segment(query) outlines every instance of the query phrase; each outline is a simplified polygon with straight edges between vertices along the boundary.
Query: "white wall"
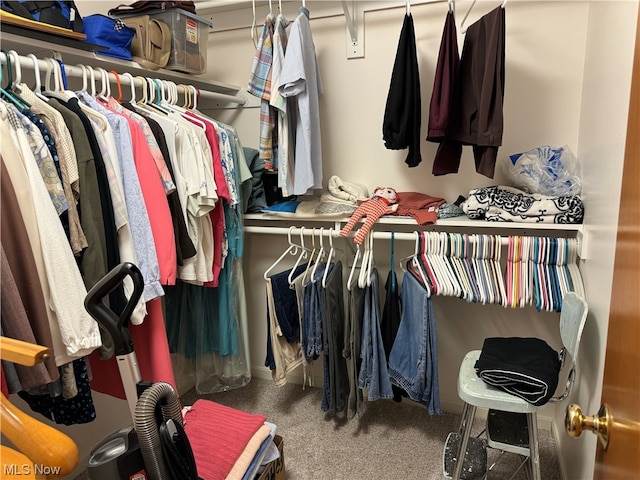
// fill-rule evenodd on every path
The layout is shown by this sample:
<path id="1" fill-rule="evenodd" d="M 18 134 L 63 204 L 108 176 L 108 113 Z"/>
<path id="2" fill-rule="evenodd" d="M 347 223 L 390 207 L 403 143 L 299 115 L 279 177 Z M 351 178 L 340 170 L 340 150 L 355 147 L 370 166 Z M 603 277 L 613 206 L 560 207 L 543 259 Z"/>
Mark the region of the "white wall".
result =
<path id="1" fill-rule="evenodd" d="M 612 282 L 612 273 L 619 206 L 620 192 L 629 103 L 631 75 L 637 18 L 637 2 L 592 2 L 589 10 L 579 136 L 579 150 L 583 168 L 586 210 L 585 229 L 588 245 L 587 260 L 581 265 L 587 286 L 590 315 L 583 337 L 579 362 L 578 381 L 569 402 L 578 404 L 591 415 L 598 411 L 600 404 Z M 596 442 L 596 435 L 584 435 L 576 441 L 563 434 L 564 408 L 556 410 L 556 437 L 561 454 L 566 479 L 592 477 Z"/>

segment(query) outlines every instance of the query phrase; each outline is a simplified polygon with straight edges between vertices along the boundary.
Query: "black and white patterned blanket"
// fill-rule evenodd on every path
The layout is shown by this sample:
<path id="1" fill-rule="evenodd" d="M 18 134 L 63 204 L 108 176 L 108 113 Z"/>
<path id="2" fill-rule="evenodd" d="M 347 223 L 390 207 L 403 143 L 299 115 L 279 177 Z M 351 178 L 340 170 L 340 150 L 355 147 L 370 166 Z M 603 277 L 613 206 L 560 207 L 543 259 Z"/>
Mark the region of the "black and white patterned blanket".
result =
<path id="1" fill-rule="evenodd" d="M 482 219 L 499 222 L 523 222 L 540 223 L 579 224 L 583 222 L 584 214 L 584 206 L 580 196 L 550 196 L 533 193 L 527 193 L 511 186 L 490 186 L 471 190 L 468 198 L 462 205 L 463 210 L 470 219 Z"/>

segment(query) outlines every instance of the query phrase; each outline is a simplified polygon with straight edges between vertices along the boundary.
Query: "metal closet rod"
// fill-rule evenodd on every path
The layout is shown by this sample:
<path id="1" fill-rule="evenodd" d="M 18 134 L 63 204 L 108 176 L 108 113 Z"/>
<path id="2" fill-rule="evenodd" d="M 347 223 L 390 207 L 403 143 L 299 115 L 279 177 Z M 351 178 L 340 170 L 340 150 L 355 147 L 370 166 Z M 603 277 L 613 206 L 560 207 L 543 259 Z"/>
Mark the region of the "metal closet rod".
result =
<path id="1" fill-rule="evenodd" d="M 199 90 L 199 98 L 212 100 L 221 102 L 234 103 L 241 105 L 245 105 L 247 101 L 246 97 L 225 94 L 203 90 Z M 84 74 L 83 70 L 79 67 L 74 65 L 64 64 L 65 74 L 68 76 L 82 78 Z M 34 64 L 32 59 L 26 56 L 18 55 L 21 68 L 27 68 L 34 69 Z M 45 71 L 50 68 L 45 60 L 37 59 L 40 71 Z M 130 85 L 130 79 L 126 76 L 119 74 L 119 78 L 121 85 Z M 147 85 L 133 75 L 134 86 L 143 88 Z M 8 64 L 5 52 L 0 52 L 0 61 L 6 65 Z M 111 83 L 116 84 L 118 80 L 114 74 L 109 73 L 109 79 Z M 178 88 L 181 89 L 181 93 L 185 93 L 184 87 L 178 85 Z M 15 54 L 11 59 L 12 64 L 15 59 Z"/>
<path id="2" fill-rule="evenodd" d="M 299 236 L 301 234 L 305 236 L 319 235 L 321 227 L 295 227 L 291 228 L 281 227 L 271 227 L 248 225 L 243 228 L 245 233 L 288 235 L 291 231 L 291 235 Z M 407 241 L 415 241 L 417 236 L 415 231 L 410 233 L 406 232 L 394 232 L 394 240 Z M 373 236 L 374 240 L 380 239 L 383 240 L 391 240 L 391 231 L 373 231 Z M 329 227 L 325 227 L 321 234 L 328 237 L 330 228 L 333 228 L 332 233 L 332 237 L 339 238 L 339 234 L 340 228 Z M 501 236 L 501 245 L 508 245 L 509 236 Z M 469 239 L 473 242 L 473 236 Z"/>

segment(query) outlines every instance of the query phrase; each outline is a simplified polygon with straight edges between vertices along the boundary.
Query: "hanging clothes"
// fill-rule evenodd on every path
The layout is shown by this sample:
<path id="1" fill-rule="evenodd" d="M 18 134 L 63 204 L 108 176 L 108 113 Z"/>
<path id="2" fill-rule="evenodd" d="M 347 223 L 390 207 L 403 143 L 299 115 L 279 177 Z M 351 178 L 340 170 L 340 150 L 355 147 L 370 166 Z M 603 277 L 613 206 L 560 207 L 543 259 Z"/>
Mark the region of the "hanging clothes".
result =
<path id="1" fill-rule="evenodd" d="M 344 356 L 344 333 L 345 323 L 343 290 L 342 263 L 339 261 L 330 265 L 324 264 L 324 269 L 329 268 L 325 286 L 322 290 L 322 325 L 323 361 L 325 373 L 322 408 L 323 411 L 333 414 L 344 411 L 347 407 L 350 388 L 346 360 Z M 322 279 L 325 271 L 318 268 L 315 275 L 315 282 L 322 287 Z"/>
<path id="2" fill-rule="evenodd" d="M 390 379 L 380 326 L 380 311 L 378 291 L 378 273 L 376 268 L 370 274 L 370 280 L 365 290 L 365 297 L 361 352 L 362 364 L 359 372 L 358 383 L 359 388 L 368 390 L 368 400 L 373 401 L 383 398 L 390 398 L 394 396 Z"/>
<path id="3" fill-rule="evenodd" d="M 390 265 L 390 270 L 385 283 L 385 290 L 386 294 L 380 324 L 380 328 L 386 363 L 388 369 L 388 362 L 393 344 L 398 331 L 401 318 L 401 308 L 399 290 L 395 270 L 394 258 L 392 253 Z M 401 401 L 401 397 L 407 395 L 401 389 L 392 384 L 393 399 L 397 402 Z"/>
<path id="4" fill-rule="evenodd" d="M 493 179 L 498 149 L 502 145 L 503 123 L 503 108 L 505 77 L 505 9 L 499 6 L 468 27 L 465 37 L 450 114 L 444 141 L 440 144 L 434 160 L 433 175 L 443 175 L 458 172 L 463 145 L 473 145 L 476 172 Z"/>
<path id="5" fill-rule="evenodd" d="M 61 114 L 47 103 L 35 95 L 26 84 L 19 84 L 21 95 L 31 106 L 31 111 L 37 115 L 43 120 L 54 140 L 60 161 L 59 163 L 63 188 L 68 205 L 66 220 L 66 229 L 69 235 L 69 240 L 75 255 L 79 255 L 88 244 L 82 228 L 77 207 L 77 197 L 79 193 L 79 174 L 74 146 L 72 138 Z"/>
<path id="6" fill-rule="evenodd" d="M 281 82 L 281 75 L 284 65 L 288 39 L 286 30 L 290 23 L 280 12 L 276 19 L 273 35 L 273 47 L 272 76 L 271 83 L 273 87 L 271 91 L 270 105 L 277 110 L 277 157 L 278 185 L 281 189 L 283 198 L 293 194 L 294 152 L 295 146 L 294 142 L 295 134 L 293 130 L 295 124 L 293 114 L 296 107 L 295 102 L 295 97 L 286 98 L 282 96 L 278 87 Z"/>
<path id="7" fill-rule="evenodd" d="M 389 357 L 389 374 L 391 383 L 405 391 L 410 399 L 426 406 L 430 414 L 441 414 L 438 378 L 437 346 L 434 314 L 432 302 L 425 289 L 413 275 L 403 275 L 401 294 L 401 300 L 403 307 L 401 321 L 397 335 Z"/>
<path id="8" fill-rule="evenodd" d="M 19 185 L 22 193 L 20 201 L 21 210 L 29 222 L 33 222 L 29 238 L 34 254 L 41 254 L 42 273 L 49 287 L 47 298 L 51 307 L 50 323 L 53 336 L 57 337 L 54 341 L 59 348 L 55 348 L 56 364 L 61 365 L 89 353 L 102 344 L 97 324 L 84 309 L 83 304 L 86 291 L 66 236 L 38 169 L 25 132 L 21 129 L 17 118 L 9 108 L 2 108 L 3 120 L 1 124 L 3 160 L 14 186 Z M 39 250 L 33 248 L 39 242 Z M 26 200 L 27 196 L 33 200 Z M 28 209 L 36 214 L 29 213 Z"/>
<path id="9" fill-rule="evenodd" d="M 323 180 L 319 96 L 323 93 L 323 89 L 309 20 L 309 10 L 304 7 L 300 7 L 296 18 L 291 27 L 279 84 L 277 87 L 284 98 L 296 98 L 297 107 L 295 114 L 296 122 L 293 189 L 293 195 L 303 195 L 309 193 L 314 189 L 321 189 Z"/>
<path id="10" fill-rule="evenodd" d="M 82 251 L 81 264 L 82 272 L 86 286 L 90 288 L 107 274 L 106 241 L 102 207 L 100 202 L 98 178 L 94 162 L 95 161 L 87 133 L 79 116 L 56 98 L 49 99 L 49 105 L 54 108 L 62 115 L 72 137 L 75 150 L 79 174 L 79 203 L 82 211 L 81 220 L 82 228 L 87 238 L 88 246 Z"/>
<path id="11" fill-rule="evenodd" d="M 347 374 L 349 382 L 349 393 L 347 401 L 347 418 L 351 419 L 362 414 L 364 409 L 363 391 L 358 387 L 358 378 L 362 362 L 361 352 L 362 326 L 364 316 L 365 300 L 365 289 L 359 287 L 356 282 L 349 291 L 349 309 L 345 320 L 344 341 L 345 348 L 344 354 L 347 364 Z"/>
<path id="12" fill-rule="evenodd" d="M 0 208 L 0 217 L 2 236 L 1 240 L 2 248 L 6 253 L 7 270 L 11 271 L 35 339 L 35 343 L 46 347 L 55 352 L 52 334 L 52 324 L 49 320 L 49 309 L 45 302 L 44 291 L 45 286 L 40 281 L 34 255 L 19 203 L 2 155 L 0 155 L 0 193 L 1 197 Z M 43 362 L 52 381 L 60 379 L 54 355 L 50 355 Z M 11 316 L 2 315 L 2 325 L 6 325 L 11 320 Z M 27 206 L 23 204 L 22 209 Z"/>
<path id="13" fill-rule="evenodd" d="M 404 162 L 410 167 L 415 167 L 420 164 L 422 160 L 420 150 L 421 104 L 420 83 L 413 18 L 410 14 L 405 14 L 397 50 L 385 110 L 383 122 L 383 140 L 387 149 L 399 150 L 408 148 L 408 154 Z"/>
<path id="14" fill-rule="evenodd" d="M 291 273 L 295 281 L 300 281 L 306 266 L 300 265 L 292 273 L 290 269 L 271 276 L 267 280 L 267 357 L 264 364 L 271 369 L 272 377 L 277 386 L 284 386 L 287 381 L 286 376 L 294 369 L 302 364 L 302 354 L 300 330 L 300 314 L 295 290 L 290 288 L 288 278 Z"/>
<path id="15" fill-rule="evenodd" d="M 453 99 L 460 60 L 457 39 L 457 31 L 454 12 L 450 10 L 446 16 L 435 73 L 432 94 L 430 102 L 427 140 L 433 142 L 441 142 L 445 137 L 450 115 L 451 106 Z"/>
<path id="16" fill-rule="evenodd" d="M 266 170 L 273 171 L 278 169 L 277 160 L 278 133 L 276 124 L 277 112 L 270 103 L 273 88 L 272 79 L 274 16 L 270 12 L 265 19 L 261 36 L 260 36 L 253 61 L 247 92 L 260 98 L 260 139 L 259 146 L 260 156 L 264 160 Z"/>

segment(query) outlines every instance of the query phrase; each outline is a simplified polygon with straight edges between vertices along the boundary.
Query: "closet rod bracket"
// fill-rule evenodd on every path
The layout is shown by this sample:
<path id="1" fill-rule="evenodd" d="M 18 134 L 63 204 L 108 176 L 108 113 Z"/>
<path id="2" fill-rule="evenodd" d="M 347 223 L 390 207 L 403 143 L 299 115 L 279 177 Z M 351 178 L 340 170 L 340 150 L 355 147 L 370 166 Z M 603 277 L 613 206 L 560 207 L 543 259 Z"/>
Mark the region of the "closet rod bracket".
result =
<path id="1" fill-rule="evenodd" d="M 358 1 L 341 1 L 346 22 L 346 45 L 347 59 L 360 58 L 364 58 L 364 11 L 362 7 L 358 5 Z"/>

